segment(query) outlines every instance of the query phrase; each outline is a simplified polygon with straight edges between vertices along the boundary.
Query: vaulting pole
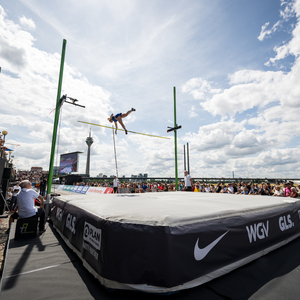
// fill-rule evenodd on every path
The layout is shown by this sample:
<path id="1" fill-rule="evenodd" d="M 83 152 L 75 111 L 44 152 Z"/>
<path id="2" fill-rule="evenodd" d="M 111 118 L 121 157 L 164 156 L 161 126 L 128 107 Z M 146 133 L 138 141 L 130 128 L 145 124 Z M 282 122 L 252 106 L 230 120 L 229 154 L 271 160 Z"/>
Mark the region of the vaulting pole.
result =
<path id="1" fill-rule="evenodd" d="M 188 169 L 187 170 L 189 175 L 190 175 L 190 171 L 189 156 L 189 145 L 187 142 L 187 167 Z"/>
<path id="2" fill-rule="evenodd" d="M 176 188 L 176 191 L 178 191 L 178 174 L 177 157 L 177 130 L 174 130 L 174 134 L 175 150 L 175 176 L 176 180 L 175 184 Z M 174 100 L 174 127 L 177 127 L 176 114 L 176 87 L 173 88 Z"/>
<path id="3" fill-rule="evenodd" d="M 186 158 L 185 145 L 183 146 L 184 148 L 184 172 L 186 169 Z"/>
<path id="4" fill-rule="evenodd" d="M 116 177 L 118 178 L 118 174 L 117 159 L 116 147 L 115 142 L 115 132 L 114 134 L 115 130 L 114 132 L 115 129 L 112 129 L 113 135 L 114 150 L 115 158 L 116 173 Z"/>
<path id="5" fill-rule="evenodd" d="M 48 215 L 49 209 L 50 199 L 52 183 L 53 174 L 53 170 L 55 151 L 56 146 L 57 130 L 59 117 L 60 109 L 61 87 L 62 87 L 63 73 L 65 56 L 66 44 L 67 42 L 64 38 L 63 42 L 61 60 L 59 78 L 57 96 L 55 115 L 54 122 L 52 140 L 52 145 L 50 159 L 49 168 L 49 172 L 47 186 L 47 196 L 45 204 L 45 208 L 46 218 L 46 220 Z"/>

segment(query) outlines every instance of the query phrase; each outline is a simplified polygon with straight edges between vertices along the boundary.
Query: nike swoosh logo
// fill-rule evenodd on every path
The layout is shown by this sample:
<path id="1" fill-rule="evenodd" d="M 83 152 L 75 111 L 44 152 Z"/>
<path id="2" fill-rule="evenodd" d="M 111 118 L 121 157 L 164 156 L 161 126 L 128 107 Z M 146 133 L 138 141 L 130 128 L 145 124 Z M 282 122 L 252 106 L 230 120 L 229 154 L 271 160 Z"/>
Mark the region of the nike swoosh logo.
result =
<path id="1" fill-rule="evenodd" d="M 195 260 L 199 261 L 206 257 L 206 256 L 220 240 L 230 231 L 228 231 L 226 232 L 210 244 L 204 248 L 203 249 L 199 248 L 198 244 L 199 238 L 197 240 L 196 245 L 195 243 L 194 254 Z"/>

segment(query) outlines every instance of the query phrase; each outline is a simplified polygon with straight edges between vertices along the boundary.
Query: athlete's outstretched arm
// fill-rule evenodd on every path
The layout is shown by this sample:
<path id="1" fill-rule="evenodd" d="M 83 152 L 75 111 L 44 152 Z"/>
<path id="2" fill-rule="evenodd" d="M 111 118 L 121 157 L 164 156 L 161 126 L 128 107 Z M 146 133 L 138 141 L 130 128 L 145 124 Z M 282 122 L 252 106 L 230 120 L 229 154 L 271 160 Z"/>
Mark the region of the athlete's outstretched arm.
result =
<path id="1" fill-rule="evenodd" d="M 115 128 L 116 126 L 115 130 L 115 134 L 117 134 L 117 128 L 118 130 L 117 122 L 113 122 L 115 123 Z"/>

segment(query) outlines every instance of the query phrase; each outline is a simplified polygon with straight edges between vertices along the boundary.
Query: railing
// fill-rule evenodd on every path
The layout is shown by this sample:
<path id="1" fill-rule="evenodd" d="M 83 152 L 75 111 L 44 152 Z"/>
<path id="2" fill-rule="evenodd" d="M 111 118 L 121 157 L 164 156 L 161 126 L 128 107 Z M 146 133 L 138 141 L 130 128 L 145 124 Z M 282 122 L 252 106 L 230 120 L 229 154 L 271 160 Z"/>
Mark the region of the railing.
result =
<path id="1" fill-rule="evenodd" d="M 288 177 L 284 178 L 283 177 L 273 178 L 269 178 L 263 177 L 259 178 L 253 177 L 240 177 L 234 178 L 226 177 L 228 178 L 220 177 L 205 177 L 191 176 L 195 184 L 196 181 L 205 182 L 215 182 L 213 183 L 221 182 L 238 182 L 242 181 L 249 182 L 256 182 L 254 183 L 266 181 L 273 182 L 275 183 L 277 181 L 281 182 L 292 181 L 300 181 L 300 178 L 292 178 Z M 141 177 L 137 178 L 127 177 L 118 177 L 119 181 L 121 182 L 123 181 L 140 182 L 155 181 L 168 183 L 175 182 L 175 178 L 173 177 L 147 177 L 145 178 Z M 101 181 L 99 182 L 106 181 L 113 181 L 113 178 L 109 177 L 102 178 L 100 177 L 91 177 L 87 178 L 84 178 L 84 181 L 88 181 L 92 182 L 95 181 Z M 178 177 L 179 182 L 180 181 L 184 181 L 184 177 Z"/>

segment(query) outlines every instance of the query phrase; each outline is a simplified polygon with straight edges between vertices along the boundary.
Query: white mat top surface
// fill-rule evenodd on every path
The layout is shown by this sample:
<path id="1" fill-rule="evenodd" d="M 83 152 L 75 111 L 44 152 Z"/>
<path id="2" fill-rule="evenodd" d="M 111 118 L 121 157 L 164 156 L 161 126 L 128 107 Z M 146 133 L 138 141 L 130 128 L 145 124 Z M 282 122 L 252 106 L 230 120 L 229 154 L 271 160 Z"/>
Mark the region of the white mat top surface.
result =
<path id="1" fill-rule="evenodd" d="M 251 214 L 258 211 L 269 210 L 282 206 L 289 206 L 295 203 L 299 204 L 300 200 L 282 197 L 251 195 L 239 195 L 208 193 L 184 192 L 166 192 L 164 193 L 119 194 L 110 194 L 90 195 L 74 194 L 62 195 L 57 198 L 83 209 L 104 219 L 116 222 L 143 224 L 155 226 L 175 226 L 193 223 L 211 219 L 218 219 L 223 217 L 244 214 Z"/>

